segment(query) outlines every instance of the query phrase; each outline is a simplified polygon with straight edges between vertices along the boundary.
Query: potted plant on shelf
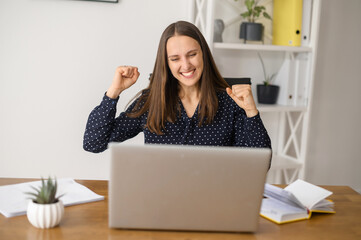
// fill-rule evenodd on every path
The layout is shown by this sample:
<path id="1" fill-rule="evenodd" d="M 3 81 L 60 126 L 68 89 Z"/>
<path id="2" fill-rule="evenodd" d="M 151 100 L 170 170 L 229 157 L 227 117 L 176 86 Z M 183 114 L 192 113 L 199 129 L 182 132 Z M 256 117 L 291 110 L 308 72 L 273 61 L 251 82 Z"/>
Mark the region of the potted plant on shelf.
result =
<path id="1" fill-rule="evenodd" d="M 46 182 L 42 177 L 41 182 L 42 186 L 38 189 L 34 187 L 32 188 L 37 192 L 29 192 L 25 193 L 32 196 L 27 209 L 27 216 L 30 223 L 34 226 L 38 228 L 50 228 L 54 227 L 58 225 L 62 219 L 64 214 L 64 207 L 62 201 L 58 199 L 63 195 L 56 197 L 57 189 L 57 183 L 56 179 L 52 180 L 50 176 Z"/>
<path id="2" fill-rule="evenodd" d="M 275 73 L 271 75 L 267 75 L 264 63 L 260 53 L 257 53 L 259 58 L 260 59 L 264 75 L 264 79 L 263 84 L 258 84 L 257 87 L 257 95 L 258 103 L 265 104 L 274 104 L 277 102 L 279 90 L 279 86 L 271 84 L 275 78 L 277 74 L 278 73 Z"/>
<path id="3" fill-rule="evenodd" d="M 247 11 L 242 13 L 241 14 L 242 17 L 247 20 L 246 22 L 242 22 L 241 24 L 240 31 L 240 38 L 243 39 L 245 44 L 247 40 L 254 41 L 263 41 L 263 33 L 264 28 L 262 24 L 260 23 L 256 23 L 256 22 L 259 18 L 263 17 L 267 19 L 272 20 L 270 16 L 266 11 L 266 10 L 265 6 L 259 5 L 259 0 L 245 0 L 245 4 L 247 8 Z M 234 0 L 237 1 L 239 0 Z"/>

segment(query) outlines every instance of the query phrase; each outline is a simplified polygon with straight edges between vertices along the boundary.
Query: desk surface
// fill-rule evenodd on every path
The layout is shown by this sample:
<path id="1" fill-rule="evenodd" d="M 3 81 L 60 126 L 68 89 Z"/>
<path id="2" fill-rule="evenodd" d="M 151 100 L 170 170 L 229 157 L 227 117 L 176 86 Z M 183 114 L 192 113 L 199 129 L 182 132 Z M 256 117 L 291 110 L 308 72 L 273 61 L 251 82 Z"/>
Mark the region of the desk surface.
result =
<path id="1" fill-rule="evenodd" d="M 38 229 L 32 226 L 28 221 L 26 216 L 21 216 L 10 218 L 6 218 L 0 214 L 0 239 L 32 239 L 36 240 L 51 239 L 75 239 L 79 240 L 84 239 L 128 239 L 133 240 L 140 239 L 145 240 L 156 239 L 163 240 L 167 239 L 188 240 L 217 239 L 221 240 L 230 239 L 305 239 L 361 239 L 361 195 L 350 188 L 345 186 L 323 186 L 334 193 L 330 198 L 335 202 L 335 206 L 336 214 L 314 214 L 311 219 L 282 225 L 278 225 L 260 217 L 258 231 L 254 233 L 214 233 L 192 232 L 152 231 L 137 231 L 113 229 L 108 228 L 108 181 L 86 180 L 76 180 L 98 194 L 105 196 L 105 200 L 96 202 L 67 207 L 65 209 L 65 214 L 64 218 L 58 227 L 51 229 Z M 0 185 L 19 183 L 34 180 L 30 179 L 22 179 L 0 178 Z"/>

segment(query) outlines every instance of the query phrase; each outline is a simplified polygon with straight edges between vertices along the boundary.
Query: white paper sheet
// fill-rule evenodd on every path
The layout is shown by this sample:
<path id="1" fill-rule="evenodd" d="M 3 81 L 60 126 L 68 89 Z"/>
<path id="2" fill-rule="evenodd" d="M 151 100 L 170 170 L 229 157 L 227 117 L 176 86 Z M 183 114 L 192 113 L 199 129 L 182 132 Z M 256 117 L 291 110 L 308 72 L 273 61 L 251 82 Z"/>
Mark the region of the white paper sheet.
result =
<path id="1" fill-rule="evenodd" d="M 34 192 L 36 191 L 30 187 L 32 186 L 38 189 L 41 185 L 41 181 L 35 181 L 33 182 L 29 182 L 17 184 L 8 185 L 4 186 L 0 186 L 0 213 L 7 217 L 12 217 L 26 214 L 28 203 L 31 196 L 24 193 L 29 192 Z M 64 206 L 68 206 L 78 204 L 96 201 L 104 200 L 104 196 L 99 195 L 82 185 L 76 182 L 72 179 L 57 179 L 58 187 L 57 196 L 64 194 L 60 199 L 63 202 Z"/>
<path id="2" fill-rule="evenodd" d="M 325 189 L 304 181 L 299 179 L 297 180 L 286 187 L 285 190 L 292 193 L 303 205 L 312 210 L 313 207 L 319 202 L 326 198 L 332 194 L 333 193 Z"/>

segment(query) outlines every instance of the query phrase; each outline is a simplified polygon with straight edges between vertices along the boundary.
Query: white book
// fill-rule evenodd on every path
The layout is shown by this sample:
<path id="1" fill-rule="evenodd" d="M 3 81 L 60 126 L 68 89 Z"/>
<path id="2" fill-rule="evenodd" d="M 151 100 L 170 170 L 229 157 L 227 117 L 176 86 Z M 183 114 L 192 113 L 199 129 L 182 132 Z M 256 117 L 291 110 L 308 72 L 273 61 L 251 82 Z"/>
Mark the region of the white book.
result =
<path id="1" fill-rule="evenodd" d="M 265 189 L 264 196 L 268 198 L 263 199 L 261 209 L 260 215 L 278 224 L 307 219 L 311 217 L 312 212 L 334 213 L 333 204 L 334 203 L 325 199 L 333 193 L 325 189 L 299 179 L 289 185 L 284 189 L 268 184 L 265 185 Z"/>
<path id="2" fill-rule="evenodd" d="M 302 21 L 301 40 L 301 46 L 309 46 L 310 38 L 311 27 L 312 19 L 312 6 L 313 0 L 303 0 L 303 9 L 302 14 L 303 12 Z"/>
<path id="3" fill-rule="evenodd" d="M 12 217 L 26 214 L 28 203 L 30 201 L 29 196 L 26 192 L 35 192 L 31 186 L 38 188 L 41 186 L 41 181 L 33 181 L 24 183 L 0 186 L 0 213 L 7 217 Z M 68 206 L 78 204 L 96 201 L 104 200 L 104 196 L 99 195 L 95 193 L 86 187 L 76 182 L 72 179 L 58 179 L 57 181 L 58 187 L 57 192 L 57 196 L 64 194 L 60 199 L 63 203 L 64 206 Z"/>

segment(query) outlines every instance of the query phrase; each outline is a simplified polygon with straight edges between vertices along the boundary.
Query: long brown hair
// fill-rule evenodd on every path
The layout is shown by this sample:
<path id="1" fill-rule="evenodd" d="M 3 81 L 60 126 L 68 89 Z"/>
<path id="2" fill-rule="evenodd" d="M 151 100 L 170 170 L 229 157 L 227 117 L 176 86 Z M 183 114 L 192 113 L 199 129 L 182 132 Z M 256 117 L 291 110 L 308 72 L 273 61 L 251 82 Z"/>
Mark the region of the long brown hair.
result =
<path id="1" fill-rule="evenodd" d="M 200 95 L 198 115 L 199 117 L 199 127 L 203 124 L 210 124 L 213 120 L 218 108 L 218 100 L 216 92 L 225 90 L 228 85 L 221 76 L 216 66 L 206 41 L 201 33 L 196 26 L 188 22 L 183 21 L 179 21 L 168 26 L 163 33 L 160 40 L 155 64 L 153 72 L 150 78 L 150 82 L 148 87 L 142 91 L 143 93 L 134 108 L 132 112 L 127 115 L 130 117 L 138 117 L 148 111 L 148 115 L 146 127 L 151 131 L 159 135 L 163 133 L 166 121 L 175 122 L 179 113 L 178 94 L 178 80 L 172 74 L 168 65 L 166 47 L 168 39 L 176 35 L 190 37 L 196 40 L 200 45 L 203 55 L 203 72 L 199 82 L 201 95 Z"/>

